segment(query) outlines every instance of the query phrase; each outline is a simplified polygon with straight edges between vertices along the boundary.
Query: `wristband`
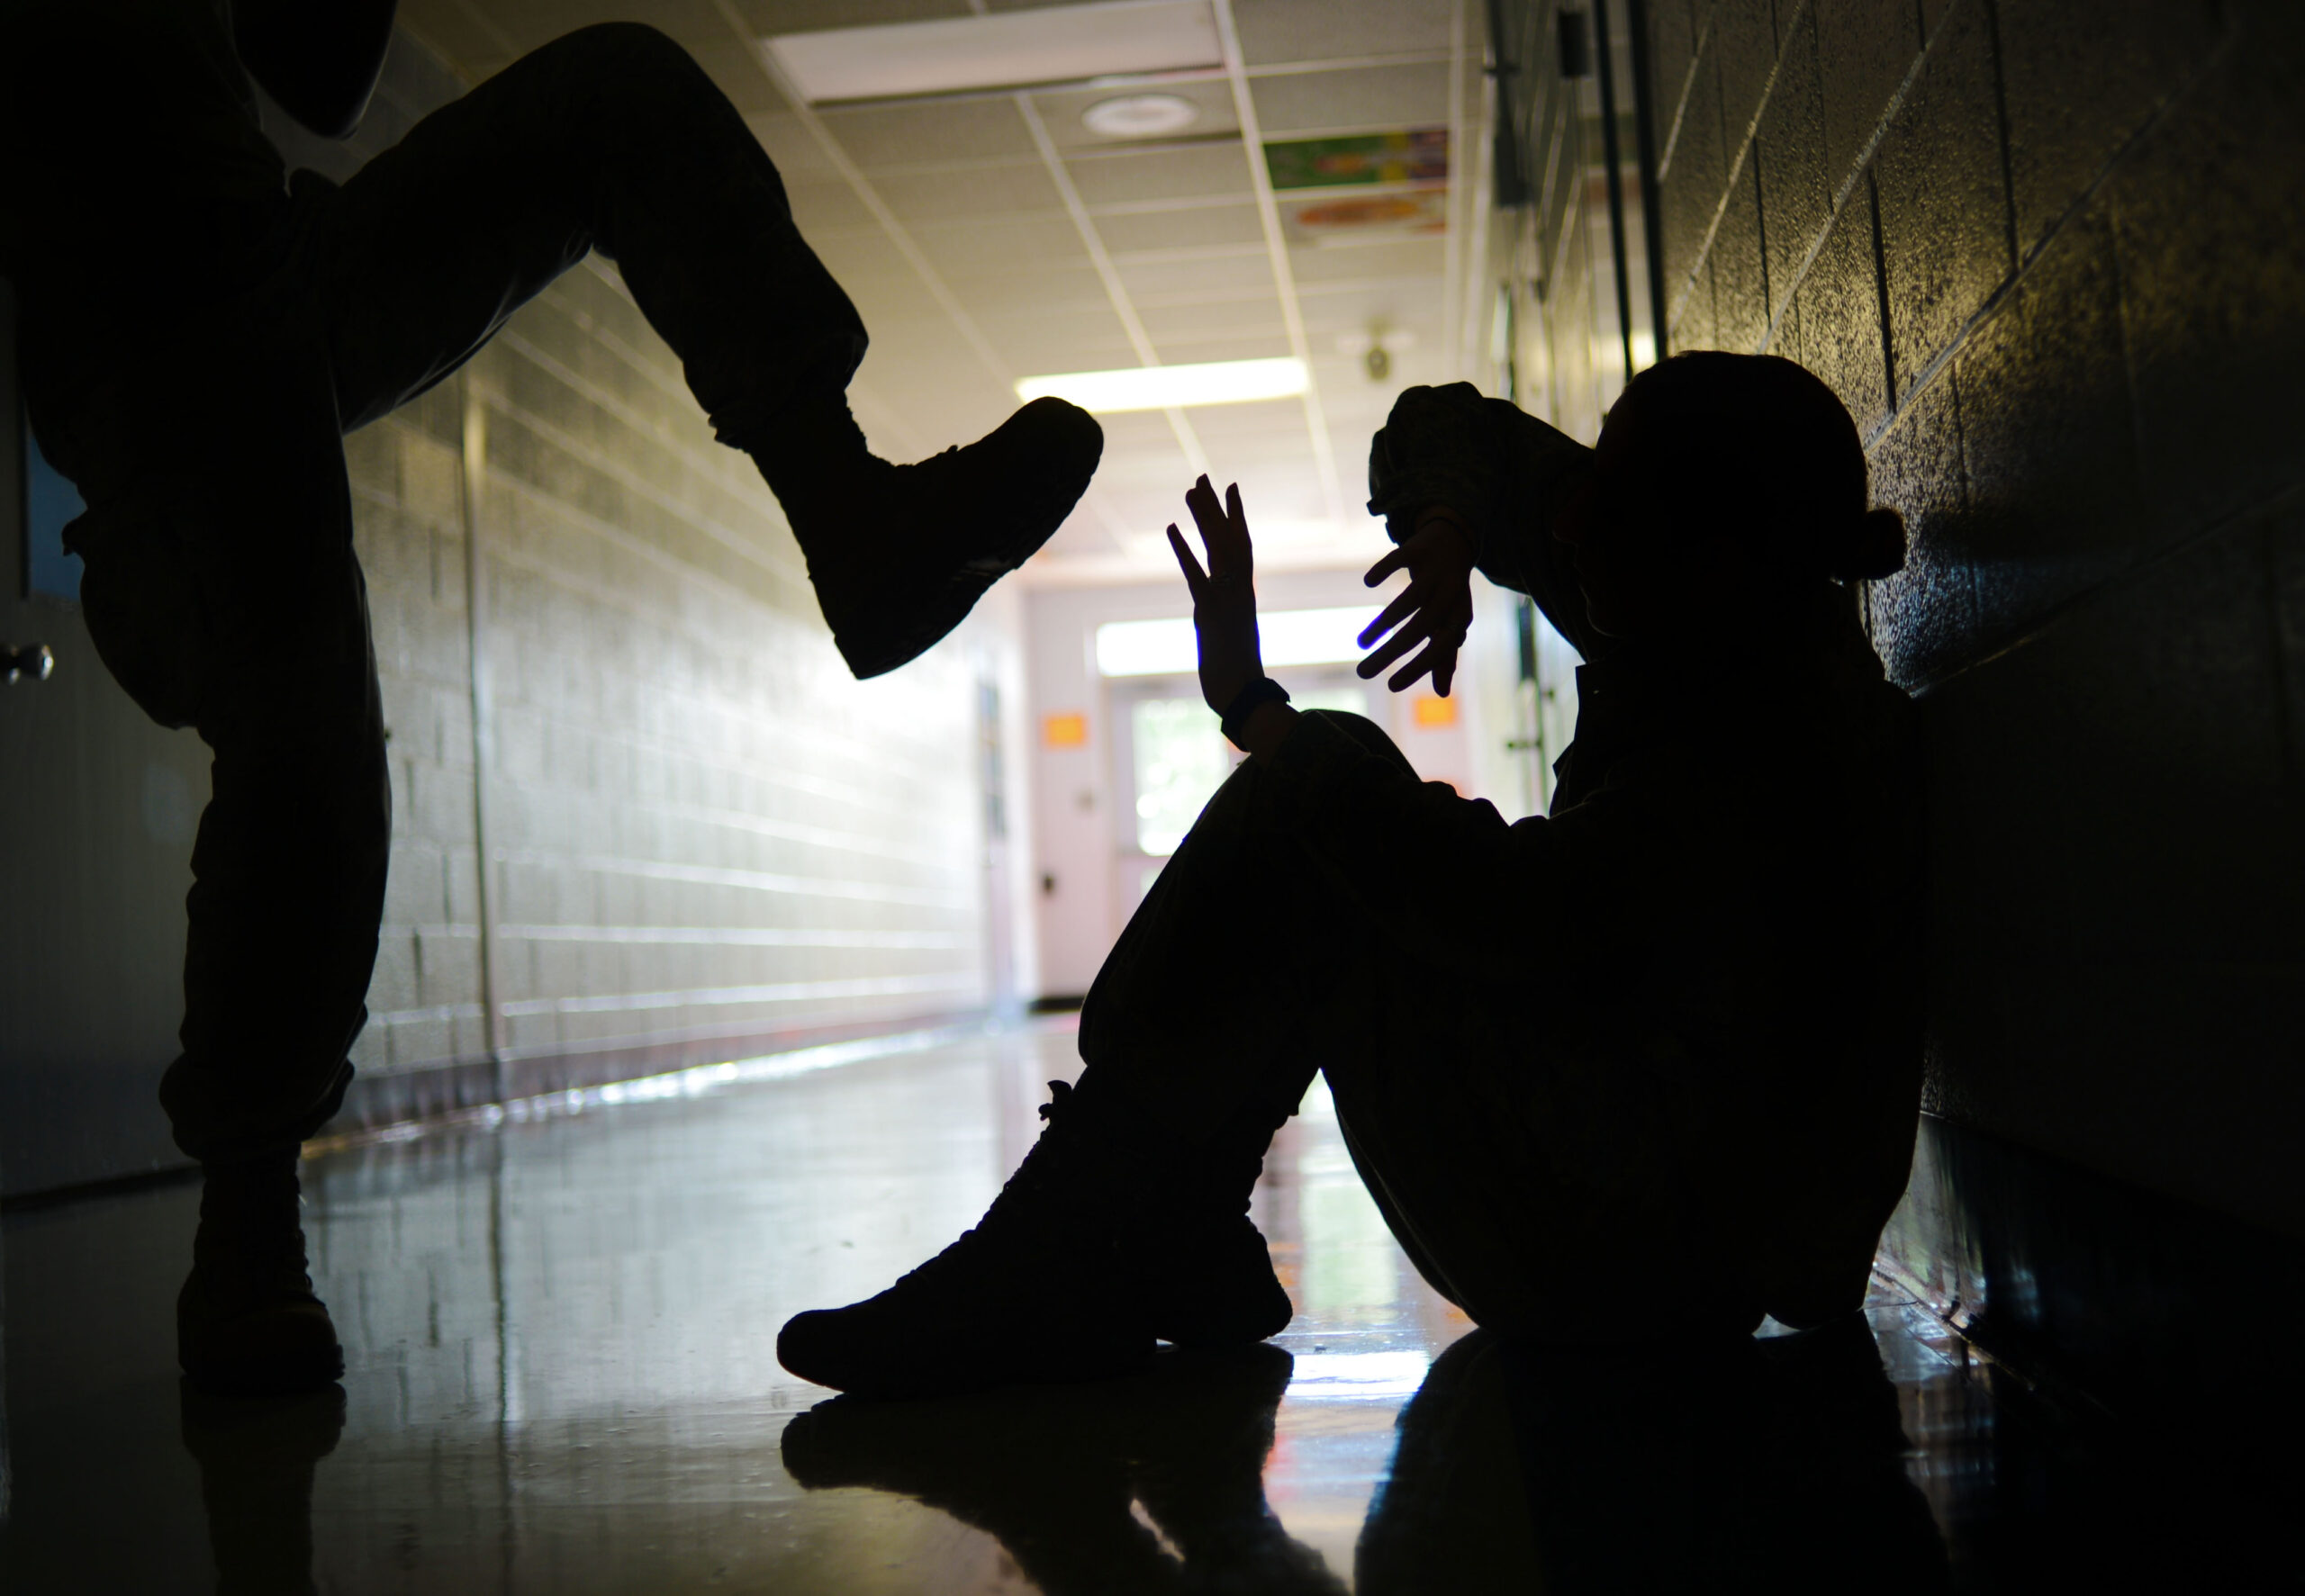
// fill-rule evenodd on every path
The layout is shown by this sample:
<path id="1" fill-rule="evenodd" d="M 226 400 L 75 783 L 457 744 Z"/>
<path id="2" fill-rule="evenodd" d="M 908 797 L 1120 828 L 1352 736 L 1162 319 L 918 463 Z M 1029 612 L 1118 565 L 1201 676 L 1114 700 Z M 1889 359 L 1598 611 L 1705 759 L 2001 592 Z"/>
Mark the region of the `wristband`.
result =
<path id="1" fill-rule="evenodd" d="M 1288 703 L 1291 697 L 1281 685 L 1268 676 L 1261 676 L 1240 691 L 1222 715 L 1220 723 L 1223 733 L 1236 747 L 1245 747 L 1243 737 L 1246 719 L 1259 708 L 1268 702 Z"/>

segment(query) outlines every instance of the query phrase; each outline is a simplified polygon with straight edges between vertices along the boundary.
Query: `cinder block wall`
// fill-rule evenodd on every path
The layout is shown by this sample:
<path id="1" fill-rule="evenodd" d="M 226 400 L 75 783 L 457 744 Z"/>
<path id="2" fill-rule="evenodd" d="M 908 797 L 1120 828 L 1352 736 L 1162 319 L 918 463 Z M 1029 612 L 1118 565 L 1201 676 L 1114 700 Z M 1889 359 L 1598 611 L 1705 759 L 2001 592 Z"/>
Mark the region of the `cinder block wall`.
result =
<path id="1" fill-rule="evenodd" d="M 989 999 L 980 681 L 1022 697 L 1013 597 L 995 597 L 961 635 L 894 678 L 854 683 L 835 653 L 782 515 L 747 458 L 715 445 L 671 353 L 647 327 L 610 265 L 592 259 L 525 308 L 460 378 L 348 439 L 359 552 L 368 575 L 391 740 L 395 834 L 383 947 L 356 1061 L 364 1078 L 355 1112 L 375 1119 L 465 1102 L 496 1090 L 484 1000 L 481 815 L 486 816 L 497 1032 L 521 1091 L 733 1054 L 791 1035 L 971 1009 Z M 291 163 L 344 178 L 463 86 L 403 35 L 358 140 L 328 145 L 270 119 Z M 478 534 L 479 625 L 472 626 L 468 523 Z M 479 638 L 485 737 L 475 737 L 474 637 Z"/>
<path id="2" fill-rule="evenodd" d="M 1910 569 L 1865 594 L 1869 627 L 1895 679 L 1921 699 L 1930 742 L 1935 862 L 1930 1109 L 2133 1182 L 2293 1231 L 2305 1231 L 2296 1149 L 2305 1133 L 2305 7 L 2271 0 L 1648 0 L 1671 347 L 1771 350 L 1803 362 L 1832 383 L 1855 414 L 1874 461 L 1876 498 L 1905 509 L 1916 538 Z"/>

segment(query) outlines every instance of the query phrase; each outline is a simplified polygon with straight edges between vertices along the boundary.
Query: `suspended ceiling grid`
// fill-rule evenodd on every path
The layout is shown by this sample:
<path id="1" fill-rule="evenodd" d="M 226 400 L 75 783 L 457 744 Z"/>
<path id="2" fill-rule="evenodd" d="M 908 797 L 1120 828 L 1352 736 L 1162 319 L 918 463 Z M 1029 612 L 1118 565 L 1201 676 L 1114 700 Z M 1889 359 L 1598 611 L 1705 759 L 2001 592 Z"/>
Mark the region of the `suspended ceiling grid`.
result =
<path id="1" fill-rule="evenodd" d="M 1385 545 L 1363 509 L 1367 441 L 1402 386 L 1455 378 L 1483 305 L 1466 306 L 1466 263 L 1480 259 L 1485 147 L 1478 16 L 1458 0 L 1215 0 L 1227 59 L 1222 69 L 1152 85 L 1199 107 L 1194 125 L 1164 140 L 1112 140 L 1089 131 L 1080 113 L 1121 88 L 1067 88 L 812 109 L 789 91 L 763 41 L 773 34 L 971 14 L 963 0 L 404 0 L 402 21 L 474 82 L 570 29 L 606 20 L 647 21 L 680 41 L 731 97 L 783 173 L 801 229 L 856 302 L 874 340 L 851 399 L 879 451 L 912 459 L 987 431 L 1012 409 L 1017 377 L 1063 371 L 1296 355 L 1308 359 L 1313 392 L 1299 399 L 1106 416 L 1107 452 L 1091 494 L 1026 574 L 1046 583 L 1159 578 L 1172 567 L 1160 535 L 1195 472 L 1241 482 L 1268 565 L 1347 564 L 1373 557 Z M 1437 126 L 1451 131 L 1448 226 L 1443 234 L 1291 244 L 1255 146 L 1263 141 Z M 1362 363 L 1373 336 L 1392 356 L 1388 376 L 1372 382 Z"/>

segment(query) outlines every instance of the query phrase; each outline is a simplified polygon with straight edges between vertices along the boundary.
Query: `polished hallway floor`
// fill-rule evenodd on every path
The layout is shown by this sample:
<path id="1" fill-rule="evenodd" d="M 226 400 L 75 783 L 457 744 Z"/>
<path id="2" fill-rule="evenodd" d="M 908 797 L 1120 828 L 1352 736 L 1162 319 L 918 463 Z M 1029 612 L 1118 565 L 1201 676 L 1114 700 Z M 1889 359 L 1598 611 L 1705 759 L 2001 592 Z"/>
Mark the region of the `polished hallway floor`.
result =
<path id="1" fill-rule="evenodd" d="M 526 1107 L 519 1115 L 332 1151 L 305 1167 L 315 1274 L 348 1346 L 343 1396 L 277 1403 L 201 1402 L 178 1391 L 169 1328 L 197 1195 L 187 1185 L 16 1211 L 5 1223 L 5 1522 L 0 1583 L 8 1592 L 273 1591 L 463 1592 L 1347 1591 L 2032 1588 L 2116 1520 L 2133 1473 L 2065 1437 L 1924 1314 L 1884 1288 L 1860 1327 L 1740 1347 L 1532 1351 L 1493 1344 L 1413 1275 L 1360 1187 L 1318 1092 L 1269 1158 L 1256 1208 L 1300 1313 L 1274 1351 L 1164 1364 L 1126 1384 L 879 1407 L 826 1399 L 777 1367 L 773 1338 L 789 1312 L 869 1294 L 970 1224 L 1031 1142 L 1045 1081 L 1078 1072 L 1067 1027 L 849 1047 Z M 2123 1544 L 2128 1567 L 2153 1566 L 2151 1534 Z"/>

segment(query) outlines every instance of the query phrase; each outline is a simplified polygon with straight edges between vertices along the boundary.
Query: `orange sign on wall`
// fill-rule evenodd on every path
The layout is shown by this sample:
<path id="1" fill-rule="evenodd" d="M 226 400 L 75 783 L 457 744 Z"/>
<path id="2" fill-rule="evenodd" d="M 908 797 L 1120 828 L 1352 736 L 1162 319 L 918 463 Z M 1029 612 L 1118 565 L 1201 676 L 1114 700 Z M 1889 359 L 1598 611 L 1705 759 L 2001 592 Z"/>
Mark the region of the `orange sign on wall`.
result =
<path id="1" fill-rule="evenodd" d="M 1449 727 L 1457 724 L 1458 715 L 1455 699 L 1424 693 L 1413 700 L 1412 710 L 1414 724 L 1420 728 L 1430 729 Z"/>
<path id="2" fill-rule="evenodd" d="M 1054 748 L 1084 746 L 1087 743 L 1089 733 L 1088 717 L 1080 711 L 1044 715 L 1043 726 L 1044 745 Z"/>

